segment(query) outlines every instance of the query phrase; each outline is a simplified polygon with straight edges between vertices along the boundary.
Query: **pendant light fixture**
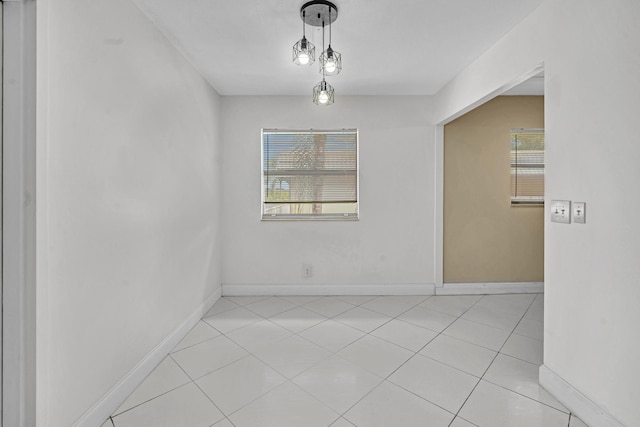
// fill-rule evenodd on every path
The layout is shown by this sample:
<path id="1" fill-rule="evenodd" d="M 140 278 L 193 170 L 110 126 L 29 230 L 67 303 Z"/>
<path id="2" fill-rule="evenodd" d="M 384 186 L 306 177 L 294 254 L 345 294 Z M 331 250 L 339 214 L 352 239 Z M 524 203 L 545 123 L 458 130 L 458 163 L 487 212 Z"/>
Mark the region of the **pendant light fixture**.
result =
<path id="1" fill-rule="evenodd" d="M 324 75 L 328 76 L 335 75 L 339 74 L 342 68 L 341 55 L 340 53 L 333 50 L 331 46 L 331 37 L 332 33 L 331 28 L 331 19 L 329 19 L 329 42 L 327 50 L 323 50 L 323 51 L 320 57 L 320 72 Z M 329 18 L 331 18 L 331 9 L 330 5 L 328 10 Z M 323 47 L 324 45 L 324 32 L 323 34 Z"/>
<path id="2" fill-rule="evenodd" d="M 323 106 L 332 104 L 334 101 L 334 88 L 326 81 L 325 77 L 338 74 L 342 70 L 341 54 L 333 50 L 331 46 L 331 23 L 336 20 L 338 15 L 338 10 L 334 3 L 324 0 L 313 0 L 304 4 L 300 10 L 300 15 L 303 22 L 303 38 L 296 43 L 293 47 L 293 62 L 299 65 L 309 65 L 315 61 L 315 47 L 306 38 L 305 29 L 305 25 L 309 25 L 317 27 L 322 27 L 322 44 L 323 50 L 319 59 L 320 63 L 320 72 L 322 75 L 322 81 L 317 84 L 313 89 L 313 103 Z M 329 42 L 328 49 L 325 50 L 325 25 L 329 25 Z"/>
<path id="3" fill-rule="evenodd" d="M 322 81 L 317 84 L 313 89 L 313 102 L 317 105 L 324 106 L 332 104 L 334 101 L 334 91 L 333 87 L 326 82 L 324 68 L 320 68 L 323 75 Z M 322 26 L 323 42 L 323 51 L 324 49 L 324 21 Z"/>
<path id="4" fill-rule="evenodd" d="M 323 80 L 316 85 L 313 89 L 313 102 L 317 105 L 321 106 L 325 106 L 330 105 L 334 103 L 334 88 L 326 82 L 323 77 Z"/>
<path id="5" fill-rule="evenodd" d="M 315 46 L 310 42 L 306 38 L 305 29 L 306 25 L 305 16 L 305 12 L 303 9 L 302 13 L 303 27 L 303 35 L 302 39 L 297 42 L 293 47 L 293 62 L 299 65 L 311 65 L 315 60 Z"/>

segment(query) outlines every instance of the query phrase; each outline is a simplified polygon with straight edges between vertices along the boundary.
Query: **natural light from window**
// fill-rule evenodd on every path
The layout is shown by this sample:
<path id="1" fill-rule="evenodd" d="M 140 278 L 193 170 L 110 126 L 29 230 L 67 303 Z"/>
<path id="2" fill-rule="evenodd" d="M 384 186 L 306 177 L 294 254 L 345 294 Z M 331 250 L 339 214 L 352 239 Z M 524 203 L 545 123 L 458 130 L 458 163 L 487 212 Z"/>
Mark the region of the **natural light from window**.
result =
<path id="1" fill-rule="evenodd" d="M 358 219 L 358 132 L 354 129 L 332 130 L 288 130 L 262 129 L 262 219 Z"/>

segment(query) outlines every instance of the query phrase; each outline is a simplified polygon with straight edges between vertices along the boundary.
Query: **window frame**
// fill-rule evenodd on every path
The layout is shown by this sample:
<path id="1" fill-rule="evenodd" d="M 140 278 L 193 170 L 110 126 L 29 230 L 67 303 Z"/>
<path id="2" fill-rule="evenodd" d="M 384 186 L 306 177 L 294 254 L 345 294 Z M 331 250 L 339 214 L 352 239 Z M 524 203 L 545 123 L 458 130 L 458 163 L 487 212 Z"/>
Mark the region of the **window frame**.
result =
<path id="1" fill-rule="evenodd" d="M 360 217 L 360 145 L 359 128 L 325 129 L 290 129 L 268 128 L 262 128 L 260 137 L 261 161 L 261 171 L 260 169 L 261 183 L 260 191 L 261 195 L 261 202 L 260 213 L 261 221 L 358 221 Z M 265 134 L 275 134 L 273 133 L 294 134 L 314 134 L 327 133 L 331 134 L 346 133 L 355 135 L 355 142 L 356 166 L 355 177 L 356 181 L 355 188 L 356 193 L 355 202 L 355 213 L 315 214 L 269 214 L 265 213 L 266 202 L 265 197 L 265 145 L 264 140 Z"/>
<path id="2" fill-rule="evenodd" d="M 546 173 L 546 161 L 545 157 L 546 153 L 546 134 L 544 128 L 512 128 L 510 131 L 509 148 L 510 168 L 510 207 L 544 207 Z M 514 197 L 512 193 L 513 177 L 512 168 L 513 170 L 513 164 L 511 160 L 511 154 L 513 150 L 511 148 L 511 142 L 513 135 L 520 133 L 542 133 L 545 146 L 543 152 L 543 161 L 541 170 L 543 175 L 543 190 L 542 199 L 530 199 Z"/>

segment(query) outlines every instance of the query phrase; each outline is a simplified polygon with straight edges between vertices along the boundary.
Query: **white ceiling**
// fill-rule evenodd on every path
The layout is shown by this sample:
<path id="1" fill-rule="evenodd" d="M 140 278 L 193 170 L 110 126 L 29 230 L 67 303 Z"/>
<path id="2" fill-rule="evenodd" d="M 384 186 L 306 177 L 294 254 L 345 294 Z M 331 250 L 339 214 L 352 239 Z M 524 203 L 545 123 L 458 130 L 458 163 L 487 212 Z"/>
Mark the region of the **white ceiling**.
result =
<path id="1" fill-rule="evenodd" d="M 343 55 L 343 72 L 326 80 L 342 95 L 426 95 L 435 93 L 467 65 L 484 52 L 539 5 L 543 0 L 335 0 L 339 14 L 333 26 L 332 47 Z M 305 0 L 134 0 L 166 36 L 191 62 L 221 95 L 310 95 L 313 86 L 321 79 L 316 61 L 312 66 L 302 67 L 293 64 L 291 56 L 292 45 L 302 37 L 302 22 L 298 13 Z M 307 26 L 307 36 L 316 46 L 316 58 L 320 53 L 322 44 L 321 29 Z"/>

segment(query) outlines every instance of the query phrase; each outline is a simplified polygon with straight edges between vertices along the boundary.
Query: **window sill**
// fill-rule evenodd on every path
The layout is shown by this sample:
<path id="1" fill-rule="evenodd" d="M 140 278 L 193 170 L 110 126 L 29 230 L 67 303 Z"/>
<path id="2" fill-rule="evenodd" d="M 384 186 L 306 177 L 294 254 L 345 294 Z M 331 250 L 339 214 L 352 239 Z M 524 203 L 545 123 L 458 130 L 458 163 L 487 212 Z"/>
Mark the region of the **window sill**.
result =
<path id="1" fill-rule="evenodd" d="M 516 201 L 512 200 L 511 203 L 511 207 L 544 207 L 544 201 Z"/>
<path id="2" fill-rule="evenodd" d="M 320 216 L 314 215 L 276 215 L 272 216 L 263 216 L 260 221 L 327 221 L 359 221 L 359 217 L 354 215 L 341 216 L 341 215 Z"/>

